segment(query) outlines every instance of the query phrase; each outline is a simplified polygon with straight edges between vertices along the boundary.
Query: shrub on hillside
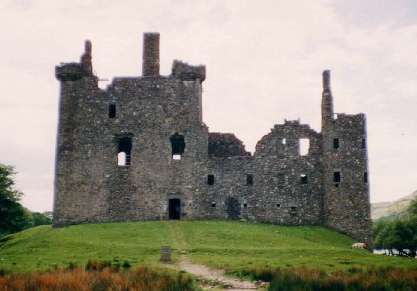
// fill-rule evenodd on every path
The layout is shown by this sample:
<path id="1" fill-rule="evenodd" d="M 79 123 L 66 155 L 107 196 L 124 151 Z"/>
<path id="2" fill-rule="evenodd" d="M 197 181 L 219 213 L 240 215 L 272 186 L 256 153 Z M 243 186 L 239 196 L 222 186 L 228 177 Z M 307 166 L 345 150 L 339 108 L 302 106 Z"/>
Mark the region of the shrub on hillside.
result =
<path id="1" fill-rule="evenodd" d="M 122 272 L 106 267 L 100 270 L 94 270 L 94 268 L 99 269 L 104 265 L 97 266 L 97 268 L 90 264 L 91 271 L 83 268 L 67 269 L 62 269 L 44 273 L 34 273 L 16 274 L 0 276 L 0 290 L 41 290 L 45 291 L 66 290 L 91 291 L 100 290 L 116 290 L 157 291 L 188 291 L 195 290 L 194 284 L 191 277 L 182 272 L 175 275 L 165 272 L 144 267 L 137 268 L 133 271 Z"/>
<path id="2" fill-rule="evenodd" d="M 315 290 L 330 291 L 365 291 L 369 290 L 388 291 L 394 290 L 399 291 L 417 290 L 417 270 L 413 270 L 386 268 L 375 268 L 367 269 L 353 268 L 345 272 L 340 271 L 329 274 L 316 269 L 301 268 L 281 269 L 273 269 L 267 268 L 263 270 L 261 269 L 246 271 L 246 276 L 249 276 L 256 280 L 268 279 L 271 283 L 268 290 L 271 291 L 311 291 Z"/>

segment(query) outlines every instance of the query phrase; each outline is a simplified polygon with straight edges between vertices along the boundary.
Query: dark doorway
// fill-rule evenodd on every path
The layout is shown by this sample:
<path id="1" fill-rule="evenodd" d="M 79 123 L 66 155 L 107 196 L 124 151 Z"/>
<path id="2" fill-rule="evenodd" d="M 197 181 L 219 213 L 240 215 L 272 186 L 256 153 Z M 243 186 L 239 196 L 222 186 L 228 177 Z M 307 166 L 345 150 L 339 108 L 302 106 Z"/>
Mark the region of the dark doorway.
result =
<path id="1" fill-rule="evenodd" d="M 169 219 L 178 220 L 180 219 L 181 209 L 181 200 L 179 199 L 169 199 Z"/>
<path id="2" fill-rule="evenodd" d="M 239 219 L 241 210 L 239 202 L 236 198 L 230 197 L 229 196 L 226 200 L 226 209 L 227 217 L 230 219 Z"/>

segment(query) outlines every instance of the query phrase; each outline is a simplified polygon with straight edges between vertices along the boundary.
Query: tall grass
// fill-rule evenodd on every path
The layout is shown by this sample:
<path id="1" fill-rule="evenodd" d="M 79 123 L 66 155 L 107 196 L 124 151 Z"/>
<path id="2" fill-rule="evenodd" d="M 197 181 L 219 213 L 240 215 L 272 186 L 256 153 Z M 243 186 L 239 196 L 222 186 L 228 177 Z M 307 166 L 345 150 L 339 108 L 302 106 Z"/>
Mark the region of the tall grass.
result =
<path id="1" fill-rule="evenodd" d="M 276 269 L 265 268 L 241 271 L 239 275 L 249 277 L 256 280 L 261 280 L 271 282 L 268 291 L 313 291 L 317 290 L 324 291 L 389 291 L 393 290 L 398 291 L 412 291 L 417 290 L 417 269 L 383 268 L 370 268 L 366 269 L 360 268 L 352 268 L 346 271 L 338 271 L 331 273 L 316 269 L 302 268 Z"/>
<path id="2" fill-rule="evenodd" d="M 183 272 L 175 273 L 141 267 L 133 270 L 124 270 L 119 268 L 115 268 L 105 263 L 90 262 L 85 268 L 76 267 L 74 268 L 58 269 L 53 271 L 41 273 L 12 274 L 0 276 L 0 291 L 19 290 L 68 291 L 72 290 L 87 291 L 122 290 L 149 291 L 187 291 L 196 290 L 192 278 Z"/>

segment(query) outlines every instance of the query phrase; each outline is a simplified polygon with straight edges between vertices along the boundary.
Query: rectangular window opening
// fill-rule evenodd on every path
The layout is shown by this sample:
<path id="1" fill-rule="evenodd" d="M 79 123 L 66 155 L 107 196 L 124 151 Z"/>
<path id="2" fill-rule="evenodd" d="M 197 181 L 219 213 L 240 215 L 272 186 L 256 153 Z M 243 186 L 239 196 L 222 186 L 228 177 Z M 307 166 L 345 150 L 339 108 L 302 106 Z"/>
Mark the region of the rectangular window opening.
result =
<path id="1" fill-rule="evenodd" d="M 341 181 L 341 175 L 340 171 L 335 171 L 333 174 L 333 182 L 334 182 L 336 187 L 338 187 L 338 185 Z"/>
<path id="2" fill-rule="evenodd" d="M 278 208 L 282 207 L 281 206 L 281 204 L 277 203 L 276 206 Z"/>
<path id="3" fill-rule="evenodd" d="M 127 136 L 118 139 L 118 153 L 117 158 L 118 162 L 118 166 L 127 166 L 131 165 L 131 156 L 132 142 L 132 138 Z"/>
<path id="4" fill-rule="evenodd" d="M 216 206 L 216 202 L 212 202 L 211 205 L 211 207 L 215 208 Z"/>
<path id="5" fill-rule="evenodd" d="M 364 137 L 362 140 L 362 149 L 365 149 L 366 147 L 366 140 Z"/>
<path id="6" fill-rule="evenodd" d="M 207 184 L 209 185 L 213 185 L 215 181 L 215 179 L 214 175 L 210 174 L 207 176 Z"/>
<path id="7" fill-rule="evenodd" d="M 282 138 L 281 143 L 284 145 L 286 145 L 287 141 L 286 138 Z"/>
<path id="8" fill-rule="evenodd" d="M 300 177 L 300 183 L 303 184 L 308 184 L 308 178 L 306 174 L 301 174 Z"/>
<path id="9" fill-rule="evenodd" d="M 368 182 L 368 172 L 364 172 L 363 179 L 364 183 L 367 184 Z"/>
<path id="10" fill-rule="evenodd" d="M 114 103 L 110 104 L 109 105 L 109 113 L 108 111 L 109 118 L 115 118 L 116 116 L 116 104 L 112 104 Z"/>
<path id="11" fill-rule="evenodd" d="M 339 138 L 334 138 L 333 141 L 333 148 L 335 149 L 339 149 L 340 145 Z"/>
<path id="12" fill-rule="evenodd" d="M 247 203 L 244 203 L 243 206 L 243 208 L 247 208 Z"/>
<path id="13" fill-rule="evenodd" d="M 247 174 L 246 177 L 246 185 L 253 185 L 253 175 L 251 174 Z"/>
<path id="14" fill-rule="evenodd" d="M 170 138 L 172 154 L 172 158 L 175 160 L 181 160 L 183 153 L 184 155 L 185 145 L 185 141 L 184 136 L 179 134 L 177 132 L 170 137 Z"/>
<path id="15" fill-rule="evenodd" d="M 302 138 L 299 140 L 299 144 L 300 148 L 299 151 L 301 156 L 303 156 L 308 155 L 310 146 L 310 139 L 306 138 Z"/>
<path id="16" fill-rule="evenodd" d="M 297 214 L 297 207 L 293 206 L 291 207 L 290 208 L 290 215 L 292 216 L 296 216 Z"/>

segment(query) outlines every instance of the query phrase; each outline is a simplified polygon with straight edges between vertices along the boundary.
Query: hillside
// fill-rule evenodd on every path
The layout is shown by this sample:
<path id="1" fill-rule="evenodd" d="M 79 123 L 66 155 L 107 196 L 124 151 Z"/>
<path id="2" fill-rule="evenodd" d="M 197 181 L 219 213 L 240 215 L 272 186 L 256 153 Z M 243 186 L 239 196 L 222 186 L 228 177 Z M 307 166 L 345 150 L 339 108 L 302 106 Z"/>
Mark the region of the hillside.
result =
<path id="1" fill-rule="evenodd" d="M 371 216 L 373 220 L 376 220 L 382 217 L 391 216 L 401 216 L 406 210 L 411 201 L 417 197 L 417 191 L 414 191 L 413 193 L 407 196 L 392 202 L 386 202 L 372 203 L 371 206 Z"/>
<path id="2" fill-rule="evenodd" d="M 229 270 L 235 272 L 260 266 L 275 266 L 280 267 L 303 266 L 318 267 L 325 270 L 344 269 L 354 266 L 375 265 L 406 267 L 410 266 L 417 267 L 417 261 L 373 255 L 364 250 L 351 249 L 352 240 L 348 237 L 322 227 L 291 227 L 239 222 L 213 221 L 156 221 L 154 222 L 116 223 L 81 225 L 55 229 L 48 226 L 37 227 L 3 238 L 0 242 L 0 268 L 18 271 L 41 270 L 73 263 L 83 265 L 88 259 L 129 261 L 133 265 L 158 265 L 160 246 L 169 245 L 175 249 L 174 257 L 177 261 L 180 254 L 186 254 L 192 261 Z"/>

